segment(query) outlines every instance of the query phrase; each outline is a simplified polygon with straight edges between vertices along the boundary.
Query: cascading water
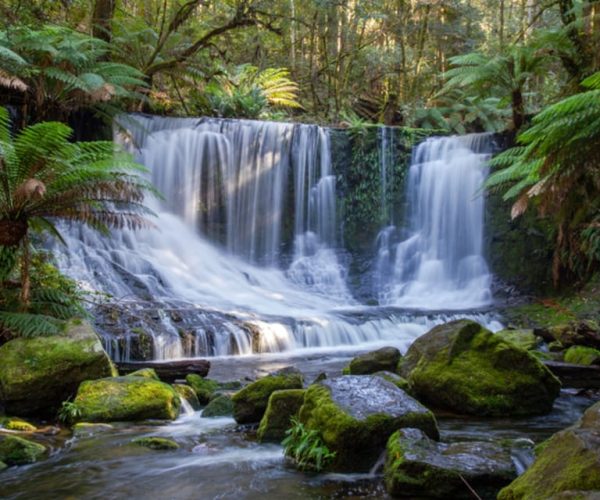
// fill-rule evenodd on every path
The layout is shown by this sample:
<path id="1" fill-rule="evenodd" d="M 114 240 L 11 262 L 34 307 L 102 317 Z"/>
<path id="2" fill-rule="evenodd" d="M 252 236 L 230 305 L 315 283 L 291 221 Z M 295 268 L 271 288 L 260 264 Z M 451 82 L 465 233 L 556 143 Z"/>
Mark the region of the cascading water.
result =
<path id="1" fill-rule="evenodd" d="M 332 171 L 328 130 L 315 126 L 240 120 L 206 119 L 173 119 L 133 115 L 120 118 L 119 139 L 149 168 L 154 183 L 165 200 L 146 200 L 157 216 L 153 221 L 157 228 L 136 232 L 118 231 L 109 240 L 82 226 L 66 230 L 69 252 L 57 250 L 60 267 L 89 288 L 110 293 L 115 299 L 96 311 L 106 328 L 105 346 L 115 360 L 232 355 L 272 352 L 297 352 L 303 349 L 354 349 L 358 346 L 392 344 L 404 347 L 430 327 L 447 319 L 447 316 L 416 316 L 391 310 L 372 313 L 356 306 L 345 284 L 345 272 L 336 255 L 335 175 Z"/>
<path id="2" fill-rule="evenodd" d="M 408 208 L 407 221 L 408 235 L 399 243 L 393 245 L 389 227 L 378 236 L 379 250 L 377 267 L 380 303 L 410 308 L 427 309 L 470 309 L 491 304 L 491 277 L 483 254 L 484 198 L 480 191 L 487 174 L 486 164 L 491 148 L 491 137 L 488 133 L 463 136 L 429 138 L 416 147 L 408 175 L 407 186 Z"/>

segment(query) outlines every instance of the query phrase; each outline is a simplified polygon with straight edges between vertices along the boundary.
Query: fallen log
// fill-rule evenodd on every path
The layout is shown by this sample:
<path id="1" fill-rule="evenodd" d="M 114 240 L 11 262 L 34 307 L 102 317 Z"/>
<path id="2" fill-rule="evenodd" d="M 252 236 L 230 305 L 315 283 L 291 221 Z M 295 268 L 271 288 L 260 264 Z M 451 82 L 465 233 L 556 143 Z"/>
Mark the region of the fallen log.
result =
<path id="1" fill-rule="evenodd" d="M 600 388 L 600 366 L 593 365 L 589 366 L 553 361 L 543 361 L 546 366 L 561 382 L 563 387 L 576 388 L 583 388 L 596 389 Z"/>
<path id="2" fill-rule="evenodd" d="M 120 374 L 126 375 L 138 370 L 146 368 L 150 368 L 154 369 L 161 380 L 167 382 L 173 382 L 179 379 L 184 379 L 189 374 L 196 374 L 202 377 L 206 376 L 210 369 L 210 362 L 203 359 L 189 359 L 187 360 L 163 361 L 129 362 L 117 362 L 116 364 Z"/>

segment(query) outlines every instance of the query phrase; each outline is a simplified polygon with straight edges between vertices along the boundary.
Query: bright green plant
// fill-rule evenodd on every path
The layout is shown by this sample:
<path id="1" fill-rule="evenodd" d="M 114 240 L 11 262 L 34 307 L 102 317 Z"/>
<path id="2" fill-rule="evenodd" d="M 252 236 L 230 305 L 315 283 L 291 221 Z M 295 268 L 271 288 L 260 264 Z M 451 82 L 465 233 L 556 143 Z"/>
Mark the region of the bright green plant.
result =
<path id="1" fill-rule="evenodd" d="M 63 423 L 68 425 L 78 420 L 81 416 L 81 410 L 74 402 L 66 401 L 62 403 L 61 407 L 58 412 L 58 417 L 59 421 Z"/>
<path id="2" fill-rule="evenodd" d="M 294 418 L 291 419 L 292 427 L 286 433 L 286 438 L 282 441 L 285 451 L 285 455 L 293 459 L 301 470 L 319 472 L 332 462 L 337 453 L 330 451 L 324 443 L 319 433 L 315 430 L 307 430 L 301 422 Z"/>

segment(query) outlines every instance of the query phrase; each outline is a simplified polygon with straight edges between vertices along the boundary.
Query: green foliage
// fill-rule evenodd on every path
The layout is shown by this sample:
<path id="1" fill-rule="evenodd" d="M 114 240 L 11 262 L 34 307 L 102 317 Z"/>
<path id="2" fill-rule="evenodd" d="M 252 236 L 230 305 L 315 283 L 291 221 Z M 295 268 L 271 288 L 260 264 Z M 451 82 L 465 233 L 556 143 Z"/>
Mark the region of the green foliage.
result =
<path id="1" fill-rule="evenodd" d="M 291 420 L 292 426 L 286 433 L 286 437 L 283 441 L 285 455 L 293 459 L 300 469 L 306 471 L 314 471 L 319 472 L 325 468 L 332 462 L 336 455 L 336 453 L 329 450 L 316 430 L 312 430 L 308 431 L 302 423 L 293 417 Z"/>
<path id="2" fill-rule="evenodd" d="M 75 403 L 71 401 L 64 401 L 61 406 L 58 412 L 58 417 L 59 421 L 67 425 L 77 421 L 81 416 L 81 411 L 79 407 Z"/>

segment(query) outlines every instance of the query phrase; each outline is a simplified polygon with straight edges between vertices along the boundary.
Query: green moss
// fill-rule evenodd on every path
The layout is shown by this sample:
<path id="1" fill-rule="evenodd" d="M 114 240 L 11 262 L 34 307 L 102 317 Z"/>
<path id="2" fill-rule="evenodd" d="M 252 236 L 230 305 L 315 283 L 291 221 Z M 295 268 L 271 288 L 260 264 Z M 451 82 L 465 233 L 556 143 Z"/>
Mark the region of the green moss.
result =
<path id="1" fill-rule="evenodd" d="M 143 438 L 138 438 L 133 440 L 132 443 L 136 445 L 141 446 L 155 450 L 174 450 L 179 449 L 179 445 L 174 441 L 170 439 L 158 437 L 145 437 Z"/>
<path id="2" fill-rule="evenodd" d="M 156 380 L 142 377 L 119 377 L 92 381 L 87 381 L 81 384 L 74 403 L 80 411 L 79 420 L 91 422 L 129 421 L 149 419 L 174 419 L 178 416 L 180 405 L 180 398 L 176 391 L 169 385 Z"/>
<path id="3" fill-rule="evenodd" d="M 424 414 L 409 413 L 397 418 L 382 413 L 370 415 L 363 420 L 355 419 L 334 402 L 329 389 L 316 383 L 307 389 L 299 415 L 300 421 L 305 425 L 307 430 L 317 430 L 320 434 L 326 447 L 336 455 L 330 467 L 333 470 L 345 471 L 368 470 L 373 464 L 381 453 L 390 435 L 397 429 L 403 427 L 412 427 L 421 429 L 433 439 L 439 439 L 439 433 L 435 419 L 431 411 Z"/>
<path id="4" fill-rule="evenodd" d="M 133 372 L 128 375 L 128 376 L 135 377 L 141 377 L 148 378 L 156 380 L 160 380 L 155 370 L 151 368 L 145 368 Z"/>
<path id="5" fill-rule="evenodd" d="M 379 376 L 392 383 L 397 387 L 409 393 L 411 392 L 410 382 L 404 378 L 394 373 L 387 371 L 382 371 L 374 373 L 375 376 Z"/>
<path id="6" fill-rule="evenodd" d="M 600 364 L 600 351 L 596 349 L 588 347 L 582 346 L 572 346 L 565 352 L 564 359 L 565 362 L 570 363 L 584 365 Z"/>
<path id="7" fill-rule="evenodd" d="M 22 465 L 36 462 L 46 454 L 47 450 L 43 445 L 15 436 L 9 436 L 5 437 L 0 437 L 0 460 L 8 465 Z"/>
<path id="8" fill-rule="evenodd" d="M 267 408 L 264 415 L 261 420 L 257 433 L 257 437 L 259 441 L 275 441 L 280 442 L 285 436 L 286 431 L 290 428 L 290 419 L 297 415 L 304 401 L 305 390 L 301 389 L 293 389 L 289 390 L 279 390 L 275 391 L 270 395 Z"/>
<path id="9" fill-rule="evenodd" d="M 75 393 L 81 381 L 111 376 L 114 368 L 109 358 L 103 349 L 99 339 L 88 323 L 76 325 L 71 323 L 63 335 L 58 336 L 16 339 L 10 341 L 0 347 L 0 395 L 7 412 L 24 416 L 44 414 L 53 415 L 63 402 Z"/>
<path id="10" fill-rule="evenodd" d="M 352 359 L 347 368 L 343 369 L 343 374 L 360 375 L 372 374 L 379 371 L 387 371 L 394 372 L 401 358 L 399 350 L 393 347 L 385 347 L 374 351 L 362 354 Z"/>
<path id="11" fill-rule="evenodd" d="M 233 403 L 231 399 L 228 395 L 219 395 L 210 401 L 204 409 L 202 413 L 202 417 L 210 418 L 215 417 L 231 416 L 233 413 Z"/>
<path id="12" fill-rule="evenodd" d="M 259 422 L 265 413 L 270 395 L 276 390 L 295 389 L 301 389 L 303 382 L 301 375 L 293 373 L 292 374 L 272 375 L 260 379 L 244 388 L 235 394 L 232 398 L 234 406 L 234 418 L 239 423 L 250 423 Z"/>
<path id="13" fill-rule="evenodd" d="M 193 388 L 188 385 L 182 384 L 173 384 L 173 387 L 178 394 L 183 398 L 191 405 L 194 410 L 198 410 L 201 406 L 196 393 Z"/>
<path id="14" fill-rule="evenodd" d="M 115 428 L 109 424 L 97 423 L 81 422 L 76 424 L 73 428 L 73 435 L 80 438 L 83 437 L 90 437 L 102 432 L 113 430 Z"/>
<path id="15" fill-rule="evenodd" d="M 34 432 L 38 429 L 35 426 L 24 420 L 17 418 L 9 418 L 3 423 L 3 427 L 8 430 L 24 432 Z"/>
<path id="16" fill-rule="evenodd" d="M 407 353 L 402 368 L 417 395 L 435 406 L 447 408 L 462 413 L 490 416 L 543 414 L 549 412 L 560 390 L 560 382 L 540 361 L 526 351 L 511 344 L 472 321 L 462 320 L 441 325 L 415 341 Z"/>
<path id="17" fill-rule="evenodd" d="M 8 465 L 1 461 L 0 462 L 0 472 L 1 472 L 7 468 L 8 468 Z"/>
<path id="18" fill-rule="evenodd" d="M 219 388 L 219 383 L 213 380 L 204 378 L 196 374 L 189 374 L 186 378 L 187 383 L 190 385 L 195 392 L 199 401 L 202 406 L 208 404 L 212 396 Z"/>
<path id="19" fill-rule="evenodd" d="M 521 330 L 504 329 L 495 333 L 506 341 L 526 350 L 533 350 L 541 343 L 541 339 L 535 335 L 534 336 L 533 330 L 519 329 Z"/>

